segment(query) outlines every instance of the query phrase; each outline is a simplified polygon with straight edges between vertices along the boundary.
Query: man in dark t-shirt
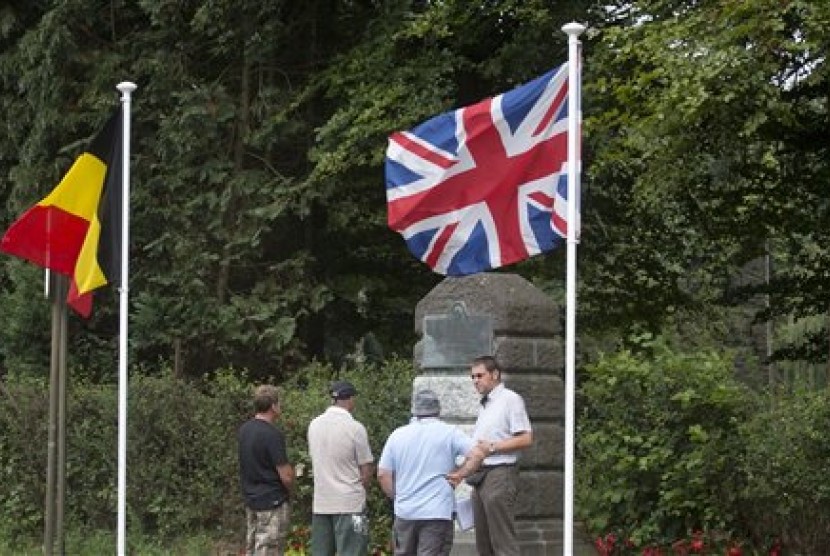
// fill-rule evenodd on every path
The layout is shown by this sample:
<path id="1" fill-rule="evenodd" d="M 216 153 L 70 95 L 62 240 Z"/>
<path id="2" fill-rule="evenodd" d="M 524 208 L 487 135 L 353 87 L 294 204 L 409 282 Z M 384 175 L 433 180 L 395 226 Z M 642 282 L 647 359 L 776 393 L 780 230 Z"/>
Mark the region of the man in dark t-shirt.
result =
<path id="1" fill-rule="evenodd" d="M 294 469 L 288 460 L 284 434 L 273 425 L 281 413 L 277 389 L 269 385 L 262 385 L 255 390 L 253 403 L 256 414 L 239 428 L 237 436 L 241 487 L 246 509 L 247 532 L 246 551 L 247 556 L 282 556 L 284 549 L 284 542 L 288 532 L 290 515 L 289 497 L 294 485 Z"/>

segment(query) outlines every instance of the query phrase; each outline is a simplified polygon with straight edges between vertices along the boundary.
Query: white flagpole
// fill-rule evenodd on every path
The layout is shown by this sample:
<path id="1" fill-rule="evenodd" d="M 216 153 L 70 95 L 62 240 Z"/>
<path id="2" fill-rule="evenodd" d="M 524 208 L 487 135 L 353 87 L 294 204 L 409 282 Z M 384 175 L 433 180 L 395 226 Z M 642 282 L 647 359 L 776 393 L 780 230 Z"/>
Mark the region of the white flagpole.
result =
<path id="1" fill-rule="evenodd" d="M 575 401 L 575 337 L 576 315 L 576 249 L 578 241 L 578 223 L 577 203 L 580 184 L 580 162 L 579 158 L 581 119 L 579 38 L 585 27 L 572 21 L 561 28 L 569 36 L 568 87 L 568 137 L 567 250 L 566 321 L 565 401 L 564 521 L 563 526 L 563 556 L 573 556 L 573 512 Z"/>
<path id="2" fill-rule="evenodd" d="M 128 325 L 129 241 L 130 189 L 130 118 L 131 94 L 137 87 L 133 82 L 120 82 L 117 87 L 121 94 L 123 124 L 122 129 L 122 195 L 120 277 L 119 336 L 119 388 L 118 411 L 118 486 L 117 537 L 117 556 L 126 555 L 126 482 L 127 438 L 127 394 L 128 378 L 127 355 Z"/>

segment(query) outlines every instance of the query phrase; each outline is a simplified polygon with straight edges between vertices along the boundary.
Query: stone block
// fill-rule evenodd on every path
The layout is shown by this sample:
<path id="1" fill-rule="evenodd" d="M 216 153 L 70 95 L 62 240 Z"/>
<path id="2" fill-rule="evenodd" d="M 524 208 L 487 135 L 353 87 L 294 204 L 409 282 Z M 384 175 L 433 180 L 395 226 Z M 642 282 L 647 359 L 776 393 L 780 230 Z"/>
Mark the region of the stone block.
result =
<path id="1" fill-rule="evenodd" d="M 551 299 L 525 279 L 518 275 L 497 273 L 482 273 L 474 275 L 459 277 L 447 277 L 425 296 L 418 304 L 415 311 L 415 327 L 418 334 L 423 332 L 423 316 L 448 313 L 459 303 L 463 304 L 468 315 L 485 315 L 493 317 L 493 329 L 496 334 L 524 336 L 554 336 L 561 330 L 558 307 Z"/>
<path id="2" fill-rule="evenodd" d="M 521 556 L 563 556 L 563 523 L 561 519 L 535 519 L 517 521 L 517 534 L 519 542 Z M 456 531 L 451 556 L 479 556 L 475 546 L 474 531 Z M 573 556 L 597 556 L 597 551 L 579 523 L 575 523 L 573 533 Z"/>
<path id="3" fill-rule="evenodd" d="M 505 381 L 506 386 L 522 396 L 531 421 L 538 419 L 549 420 L 562 419 L 564 415 L 564 383 L 560 377 L 550 374 L 538 374 L 530 375 L 505 373 Z"/>
<path id="4" fill-rule="evenodd" d="M 563 511 L 563 493 L 564 485 L 562 472 L 551 470 L 528 470 L 522 469 L 519 475 L 517 518 L 524 519 L 543 517 L 562 517 Z"/>
<path id="5" fill-rule="evenodd" d="M 523 469 L 543 468 L 548 469 L 564 469 L 564 428 L 560 423 L 546 422 L 532 422 L 533 432 L 533 445 L 521 454 L 521 465 Z"/>
<path id="6" fill-rule="evenodd" d="M 543 370 L 548 371 L 558 376 L 562 375 L 564 358 L 563 343 L 562 339 L 558 337 L 525 337 L 499 336 L 494 339 L 494 353 L 501 366 L 508 372 L 512 373 L 526 371 L 534 371 Z"/>
<path id="7" fill-rule="evenodd" d="M 413 392 L 423 389 L 430 389 L 436 392 L 441 403 L 441 418 L 446 421 L 451 422 L 469 423 L 475 421 L 480 404 L 480 399 L 467 373 L 462 376 L 438 375 L 422 375 L 415 378 L 413 382 Z"/>

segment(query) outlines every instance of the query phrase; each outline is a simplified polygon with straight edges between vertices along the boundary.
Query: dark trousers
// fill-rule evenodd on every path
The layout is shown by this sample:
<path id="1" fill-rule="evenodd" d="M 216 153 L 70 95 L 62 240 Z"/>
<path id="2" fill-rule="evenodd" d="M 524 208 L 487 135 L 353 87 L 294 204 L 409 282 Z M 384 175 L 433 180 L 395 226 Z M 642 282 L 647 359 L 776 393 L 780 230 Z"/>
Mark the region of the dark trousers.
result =
<path id="1" fill-rule="evenodd" d="M 396 517 L 393 528 L 394 532 L 395 556 L 448 556 L 452 548 L 454 535 L 454 525 L 452 520 L 435 519 L 419 520 L 408 520 Z"/>
<path id="2" fill-rule="evenodd" d="M 311 532 L 311 555 L 316 556 L 365 556 L 368 552 L 369 539 L 367 518 L 363 513 L 358 514 L 313 514 Z"/>
<path id="3" fill-rule="evenodd" d="M 491 468 L 483 482 L 473 489 L 472 498 L 477 553 L 481 556 L 519 556 L 519 550 L 515 524 L 515 512 L 517 504 L 518 476 L 518 467 L 514 466 L 500 466 Z"/>

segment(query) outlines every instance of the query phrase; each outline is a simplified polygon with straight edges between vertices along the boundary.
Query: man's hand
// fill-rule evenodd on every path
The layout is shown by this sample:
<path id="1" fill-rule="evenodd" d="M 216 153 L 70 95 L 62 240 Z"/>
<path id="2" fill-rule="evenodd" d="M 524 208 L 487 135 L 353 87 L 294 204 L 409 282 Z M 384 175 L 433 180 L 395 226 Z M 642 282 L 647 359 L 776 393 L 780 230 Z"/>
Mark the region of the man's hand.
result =
<path id="1" fill-rule="evenodd" d="M 445 476 L 447 480 L 453 488 L 457 487 L 459 483 L 471 473 L 478 469 L 487 454 L 487 449 L 484 445 L 489 446 L 489 442 L 479 440 L 478 444 L 473 446 L 470 451 L 466 454 L 464 464 L 453 472 L 449 473 Z"/>
<path id="2" fill-rule="evenodd" d="M 479 452 L 485 456 L 495 452 L 491 448 L 495 446 L 494 442 L 488 440 L 480 439 L 477 443 L 476 448 Z"/>
<path id="3" fill-rule="evenodd" d="M 460 484 L 464 477 L 461 473 L 460 470 L 456 470 L 456 471 L 449 473 L 445 476 L 447 480 L 454 489 Z"/>

